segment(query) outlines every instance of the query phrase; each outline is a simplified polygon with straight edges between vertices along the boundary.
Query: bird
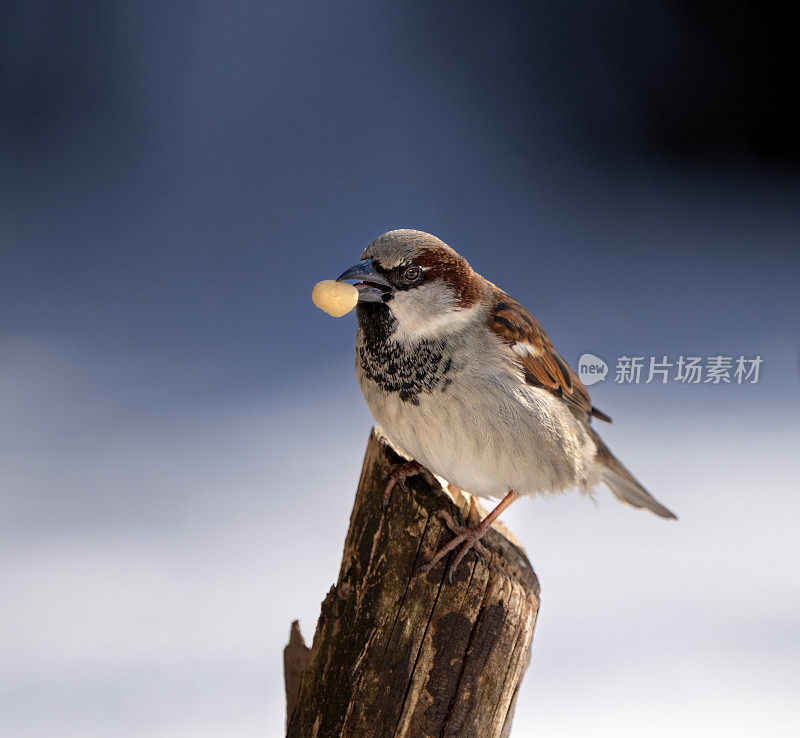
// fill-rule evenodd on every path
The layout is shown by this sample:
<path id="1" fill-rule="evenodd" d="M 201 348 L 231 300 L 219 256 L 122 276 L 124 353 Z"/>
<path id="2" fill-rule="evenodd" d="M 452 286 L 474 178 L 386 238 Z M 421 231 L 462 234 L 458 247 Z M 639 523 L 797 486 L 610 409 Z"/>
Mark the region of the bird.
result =
<path id="1" fill-rule="evenodd" d="M 446 512 L 441 516 L 454 535 L 421 569 L 426 572 L 454 550 L 447 574 L 449 581 L 469 550 L 485 551 L 480 541 L 497 517 L 518 498 L 552 495 L 576 489 L 589 495 L 602 482 L 620 502 L 670 520 L 677 516 L 653 497 L 607 447 L 592 425 L 594 420 L 611 422 L 611 417 L 592 405 L 587 388 L 555 348 L 537 319 L 519 302 L 475 271 L 465 258 L 434 235 L 418 230 L 396 229 L 379 236 L 364 251 L 359 261 L 341 274 L 336 281 L 351 281 L 359 292 L 356 307 L 355 371 L 358 384 L 379 432 L 405 460 L 390 470 L 383 501 L 385 508 L 396 483 L 414 474 L 435 475 L 477 497 L 501 500 L 481 521 L 471 527 L 460 526 Z"/>

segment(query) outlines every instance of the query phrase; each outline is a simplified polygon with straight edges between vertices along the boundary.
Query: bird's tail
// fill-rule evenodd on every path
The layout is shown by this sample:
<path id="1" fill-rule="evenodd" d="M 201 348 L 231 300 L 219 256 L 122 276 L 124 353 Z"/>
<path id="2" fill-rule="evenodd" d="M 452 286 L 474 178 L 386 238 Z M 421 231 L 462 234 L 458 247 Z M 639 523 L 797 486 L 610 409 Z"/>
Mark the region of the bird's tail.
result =
<path id="1" fill-rule="evenodd" d="M 597 447 L 598 460 L 604 465 L 600 480 L 605 484 L 618 500 L 635 508 L 646 509 L 663 518 L 672 519 L 677 519 L 676 515 L 652 496 L 644 487 L 613 454 L 599 437 L 592 431 Z"/>

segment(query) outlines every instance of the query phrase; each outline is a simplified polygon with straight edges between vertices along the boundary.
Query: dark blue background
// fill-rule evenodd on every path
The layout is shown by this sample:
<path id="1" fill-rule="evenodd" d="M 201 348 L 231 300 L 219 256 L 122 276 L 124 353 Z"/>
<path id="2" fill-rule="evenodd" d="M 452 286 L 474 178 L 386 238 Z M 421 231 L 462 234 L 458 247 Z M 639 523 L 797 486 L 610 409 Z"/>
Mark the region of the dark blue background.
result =
<path id="1" fill-rule="evenodd" d="M 772 339 L 797 340 L 798 181 L 788 86 L 767 107 L 761 98 L 780 83 L 769 63 L 781 53 L 778 21 L 765 27 L 754 5 L 701 11 L 667 3 L 638 9 L 623 3 L 566 7 L 505 3 L 488 8 L 478 4 L 292 3 L 283 6 L 255 3 L 28 4 L 3 10 L 0 89 L 2 104 L 2 328 L 52 334 L 118 349 L 168 347 L 190 359 L 186 385 L 211 394 L 314 380 L 317 356 L 341 356 L 343 333 L 311 312 L 309 284 L 340 273 L 378 233 L 400 226 L 430 230 L 466 254 L 476 267 L 535 310 L 571 361 L 588 345 L 608 353 L 711 350 L 753 351 Z"/>

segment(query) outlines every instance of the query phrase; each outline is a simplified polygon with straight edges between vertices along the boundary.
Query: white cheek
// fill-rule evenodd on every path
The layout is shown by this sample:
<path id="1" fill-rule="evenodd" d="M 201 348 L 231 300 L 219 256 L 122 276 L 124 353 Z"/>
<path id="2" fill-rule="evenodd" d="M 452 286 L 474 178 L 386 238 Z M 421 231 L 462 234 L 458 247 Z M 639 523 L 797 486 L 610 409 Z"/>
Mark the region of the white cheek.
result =
<path id="1" fill-rule="evenodd" d="M 455 305 L 452 294 L 441 282 L 434 282 L 411 290 L 396 292 L 389 304 L 392 312 L 397 321 L 396 339 L 411 341 L 434 338 L 440 335 L 457 331 L 472 320 L 481 307 L 477 306 L 465 309 Z"/>

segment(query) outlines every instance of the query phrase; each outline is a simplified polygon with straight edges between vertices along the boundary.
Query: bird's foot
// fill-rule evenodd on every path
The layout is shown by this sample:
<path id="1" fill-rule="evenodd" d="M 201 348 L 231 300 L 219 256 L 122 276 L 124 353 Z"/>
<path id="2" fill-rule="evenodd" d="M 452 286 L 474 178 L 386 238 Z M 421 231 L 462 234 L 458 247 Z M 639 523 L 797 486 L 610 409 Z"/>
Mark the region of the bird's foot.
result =
<path id="1" fill-rule="evenodd" d="M 468 528 L 456 523 L 450 513 L 445 510 L 439 510 L 436 514 L 455 535 L 453 539 L 439 549 L 429 562 L 419 567 L 416 571 L 417 573 L 429 571 L 450 552 L 458 549 L 447 570 L 448 583 L 453 584 L 453 575 L 466 554 L 473 548 L 478 555 L 489 557 L 489 552 L 480 540 L 491 526 L 491 519 L 487 525 L 482 521 L 473 527 Z"/>
<path id="2" fill-rule="evenodd" d="M 408 477 L 418 475 L 422 475 L 427 483 L 435 487 L 439 485 L 435 477 L 424 467 L 416 461 L 412 460 L 392 465 L 384 472 L 384 478 L 387 483 L 382 496 L 382 507 L 385 512 L 388 507 L 390 497 L 393 489 L 398 482 L 402 482 Z"/>

